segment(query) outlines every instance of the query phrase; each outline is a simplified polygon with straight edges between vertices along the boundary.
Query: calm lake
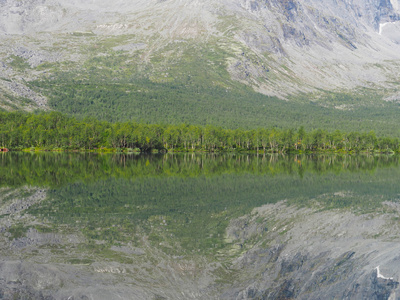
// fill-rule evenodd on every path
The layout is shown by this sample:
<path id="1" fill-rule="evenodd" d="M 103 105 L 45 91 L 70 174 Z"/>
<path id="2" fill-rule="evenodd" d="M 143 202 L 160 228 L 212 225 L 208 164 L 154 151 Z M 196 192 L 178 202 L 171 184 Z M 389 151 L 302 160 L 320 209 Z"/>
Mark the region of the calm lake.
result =
<path id="1" fill-rule="evenodd" d="M 334 299 L 397 299 L 400 295 L 400 156 L 334 155 L 291 156 L 276 155 L 190 154 L 139 155 L 59 153 L 3 153 L 0 157 L 0 299 Z"/>

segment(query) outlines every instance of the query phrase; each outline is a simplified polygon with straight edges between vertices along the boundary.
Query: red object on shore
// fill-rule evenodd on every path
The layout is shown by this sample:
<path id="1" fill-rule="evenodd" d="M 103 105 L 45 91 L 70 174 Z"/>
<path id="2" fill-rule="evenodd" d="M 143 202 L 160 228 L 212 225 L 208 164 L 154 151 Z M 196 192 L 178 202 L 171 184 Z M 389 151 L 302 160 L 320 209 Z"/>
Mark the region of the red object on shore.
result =
<path id="1" fill-rule="evenodd" d="M 7 152 L 10 151 L 6 148 L 0 148 L 0 152 Z"/>

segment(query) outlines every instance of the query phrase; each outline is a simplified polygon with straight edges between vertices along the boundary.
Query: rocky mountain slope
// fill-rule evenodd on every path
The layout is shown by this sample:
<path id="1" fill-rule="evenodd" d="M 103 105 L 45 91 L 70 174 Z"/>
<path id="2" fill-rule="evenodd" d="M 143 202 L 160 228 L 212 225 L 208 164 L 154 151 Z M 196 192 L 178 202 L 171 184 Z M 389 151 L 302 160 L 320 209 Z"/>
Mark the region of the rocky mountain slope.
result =
<path id="1" fill-rule="evenodd" d="M 59 72 L 74 72 L 73 77 L 83 70 L 97 74 L 99 64 L 93 64 L 93 59 L 110 61 L 102 69 L 114 70 L 110 57 L 114 55 L 125 58 L 116 68 L 133 70 L 129 63 L 134 64 L 135 71 L 129 77 L 144 76 L 154 82 L 182 82 L 182 77 L 191 77 L 190 72 L 183 67 L 188 55 L 197 51 L 206 53 L 209 67 L 228 71 L 229 77 L 209 78 L 209 84 L 223 86 L 241 83 L 252 87 L 255 91 L 285 99 L 304 94 L 313 101 L 327 91 L 353 93 L 358 92 L 375 94 L 382 98 L 395 101 L 399 98 L 398 85 L 400 50 L 400 13 L 398 0 L 352 0 L 348 1 L 316 0 L 224 0 L 220 1 L 202 0 L 101 1 L 27 0 L 2 0 L 0 4 L 0 92 L 1 106 L 6 109 L 21 109 L 48 108 L 47 101 L 54 96 L 49 89 L 35 89 L 28 83 L 49 78 L 63 80 Z M 340 103 L 337 108 L 346 110 L 346 103 Z M 86 80 L 89 75 L 79 74 L 79 79 Z"/>

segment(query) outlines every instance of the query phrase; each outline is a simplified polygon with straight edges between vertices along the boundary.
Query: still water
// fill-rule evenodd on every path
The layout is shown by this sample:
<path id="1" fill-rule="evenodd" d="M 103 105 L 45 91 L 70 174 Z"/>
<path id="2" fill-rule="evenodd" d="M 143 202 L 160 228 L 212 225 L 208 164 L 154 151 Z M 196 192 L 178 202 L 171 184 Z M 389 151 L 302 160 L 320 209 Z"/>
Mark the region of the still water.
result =
<path id="1" fill-rule="evenodd" d="M 312 156 L 179 154 L 153 155 L 118 155 L 46 153 L 7 153 L 0 155 L 0 298 L 73 299 L 318 299 L 326 298 L 373 299 L 397 299 L 400 274 L 400 162 L 398 156 L 382 156 L 316 155 Z"/>

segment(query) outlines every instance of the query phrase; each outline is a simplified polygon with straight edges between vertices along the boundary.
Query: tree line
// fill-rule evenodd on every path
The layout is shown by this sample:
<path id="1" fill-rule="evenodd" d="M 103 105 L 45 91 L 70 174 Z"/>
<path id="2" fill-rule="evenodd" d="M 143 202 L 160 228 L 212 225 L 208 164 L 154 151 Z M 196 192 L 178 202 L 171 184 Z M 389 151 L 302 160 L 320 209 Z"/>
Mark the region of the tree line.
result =
<path id="1" fill-rule="evenodd" d="M 295 152 L 330 151 L 357 152 L 399 152 L 399 137 L 376 136 L 373 131 L 367 132 L 345 132 L 337 130 L 333 131 L 319 129 L 307 131 L 302 127 L 295 129 L 261 128 L 249 130 L 239 129 L 226 129 L 212 125 L 202 126 L 183 124 L 178 125 L 137 123 L 133 121 L 112 123 L 91 118 L 79 119 L 67 116 L 58 112 L 43 112 L 39 114 L 18 112 L 0 112 L 0 146 L 13 150 L 19 150 L 33 147 L 45 150 L 77 150 L 81 149 L 92 150 L 104 148 L 120 149 L 129 151 L 135 149 L 145 152 L 156 150 L 161 151 L 206 151 L 210 152 L 225 151 L 243 151 L 278 152 L 284 153 Z"/>

